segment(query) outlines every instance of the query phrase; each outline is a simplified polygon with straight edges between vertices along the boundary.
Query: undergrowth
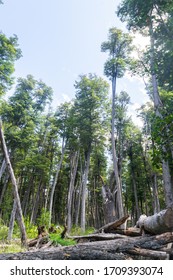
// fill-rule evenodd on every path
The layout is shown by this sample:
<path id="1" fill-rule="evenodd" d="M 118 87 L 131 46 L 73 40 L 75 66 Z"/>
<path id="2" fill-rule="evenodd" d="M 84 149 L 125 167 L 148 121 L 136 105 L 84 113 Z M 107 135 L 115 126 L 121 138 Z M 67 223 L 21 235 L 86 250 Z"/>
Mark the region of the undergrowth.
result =
<path id="1" fill-rule="evenodd" d="M 57 245 L 60 244 L 62 246 L 71 246 L 76 244 L 76 241 L 72 240 L 73 239 L 66 238 L 62 239 L 61 236 L 55 233 L 53 234 L 48 235 L 50 236 L 50 240 L 53 241 L 53 245 Z"/>

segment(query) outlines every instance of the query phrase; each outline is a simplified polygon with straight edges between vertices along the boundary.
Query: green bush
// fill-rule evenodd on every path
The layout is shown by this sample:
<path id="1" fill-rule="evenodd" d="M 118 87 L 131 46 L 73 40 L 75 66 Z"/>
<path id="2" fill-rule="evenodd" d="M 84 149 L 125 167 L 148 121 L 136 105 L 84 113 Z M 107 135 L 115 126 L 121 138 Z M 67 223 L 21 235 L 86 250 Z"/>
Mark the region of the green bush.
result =
<path id="1" fill-rule="evenodd" d="M 37 228 L 38 227 L 30 223 L 30 221 L 29 217 L 26 217 L 24 220 L 26 231 L 27 234 L 27 238 L 31 239 L 36 238 L 38 234 Z"/>

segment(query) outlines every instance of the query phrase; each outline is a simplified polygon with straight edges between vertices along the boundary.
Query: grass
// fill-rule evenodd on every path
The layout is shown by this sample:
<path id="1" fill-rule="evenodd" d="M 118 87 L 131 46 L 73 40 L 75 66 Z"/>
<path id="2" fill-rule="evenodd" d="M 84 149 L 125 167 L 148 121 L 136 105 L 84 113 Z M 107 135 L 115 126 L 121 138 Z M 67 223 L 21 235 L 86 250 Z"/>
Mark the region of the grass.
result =
<path id="1" fill-rule="evenodd" d="M 15 241 L 17 240 L 13 241 L 10 242 L 10 243 L 6 241 L 7 242 L 1 241 L 0 244 L 0 254 L 7 253 L 12 253 L 23 252 L 27 250 L 25 249 L 22 247 L 21 248 L 21 244 L 20 240 Z"/>
<path id="2" fill-rule="evenodd" d="M 56 234 L 50 234 L 50 240 L 53 241 L 53 244 L 56 245 L 60 244 L 62 246 L 71 246 L 76 244 L 76 241 L 72 240 L 73 239 L 68 239 L 66 238 L 62 239 L 61 236 L 55 233 Z"/>

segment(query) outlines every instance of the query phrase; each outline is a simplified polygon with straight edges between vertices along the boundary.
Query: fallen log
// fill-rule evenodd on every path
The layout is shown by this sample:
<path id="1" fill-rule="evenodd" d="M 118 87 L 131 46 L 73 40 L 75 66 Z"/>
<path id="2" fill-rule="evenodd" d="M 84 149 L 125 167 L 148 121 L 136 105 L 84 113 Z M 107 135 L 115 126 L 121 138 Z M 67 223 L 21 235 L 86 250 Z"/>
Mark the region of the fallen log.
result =
<path id="1" fill-rule="evenodd" d="M 125 230 L 126 229 L 115 229 L 111 230 L 112 233 L 117 234 L 129 236 L 133 237 L 140 236 L 141 236 L 141 230 L 139 228 L 135 227 L 132 227 Z"/>
<path id="2" fill-rule="evenodd" d="M 141 215 L 137 223 L 137 227 L 139 227 L 142 233 L 143 230 L 143 233 L 160 234 L 166 232 L 173 231 L 173 210 L 170 206 L 169 208 L 163 210 L 158 213 L 151 216 Z"/>
<path id="3" fill-rule="evenodd" d="M 118 220 L 115 221 L 107 224 L 95 231 L 94 233 L 105 232 L 105 233 L 109 233 L 116 229 L 123 224 L 124 224 L 129 217 L 129 215 L 127 215 L 123 217 Z"/>
<path id="4" fill-rule="evenodd" d="M 173 232 L 168 232 L 163 234 L 154 236 L 135 237 L 135 238 L 132 237 L 120 238 L 116 240 L 90 242 L 78 244 L 74 246 L 68 246 L 55 248 L 44 251 L 28 252 L 12 254 L 0 254 L 0 260 L 8 260 L 13 259 L 18 260 L 22 259 L 23 260 L 43 259 L 62 260 L 68 259 L 81 260 L 108 259 L 106 260 L 113 259 L 117 260 L 129 258 L 130 250 L 133 250 L 137 248 L 143 249 L 154 250 L 163 250 L 164 246 L 169 243 L 173 242 Z M 147 256 L 146 255 L 146 259 L 160 259 L 161 255 L 151 255 Z"/>
<path id="5" fill-rule="evenodd" d="M 105 234 L 99 233 L 97 234 L 92 234 L 81 236 L 68 236 L 68 238 L 70 238 L 78 242 L 78 243 L 85 242 L 104 241 L 102 240 L 111 240 L 123 238 L 125 238 L 127 237 L 120 234 Z"/>
<path id="6" fill-rule="evenodd" d="M 168 260 L 169 258 L 169 253 L 162 251 L 151 250 L 147 249 L 136 248 L 132 249 L 127 250 L 128 253 L 136 255 L 143 256 L 149 258 L 163 260 Z"/>

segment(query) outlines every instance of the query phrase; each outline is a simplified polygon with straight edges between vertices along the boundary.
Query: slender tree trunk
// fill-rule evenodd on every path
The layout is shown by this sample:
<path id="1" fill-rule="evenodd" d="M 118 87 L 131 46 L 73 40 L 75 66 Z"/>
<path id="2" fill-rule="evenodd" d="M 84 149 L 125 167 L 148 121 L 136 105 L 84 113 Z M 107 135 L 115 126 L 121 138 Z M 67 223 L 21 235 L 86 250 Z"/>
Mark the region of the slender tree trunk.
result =
<path id="1" fill-rule="evenodd" d="M 13 203 L 13 208 L 11 214 L 9 225 L 8 236 L 7 235 L 7 240 L 10 241 L 12 240 L 12 236 L 14 227 L 14 223 L 16 215 L 17 207 L 17 203 L 15 199 Z"/>
<path id="2" fill-rule="evenodd" d="M 150 20 L 150 31 L 149 29 L 150 34 L 150 38 L 151 48 L 150 57 L 151 71 L 152 79 L 153 93 L 153 97 L 155 112 L 157 117 L 163 118 L 163 117 L 160 111 L 163 105 L 160 99 L 159 93 L 158 90 L 157 80 L 155 70 L 155 66 L 154 47 L 154 37 L 153 26 L 152 17 L 152 13 L 151 11 Z M 168 207 L 172 205 L 173 205 L 173 193 L 172 186 L 170 169 L 169 165 L 168 160 L 162 159 L 163 180 L 164 184 L 165 200 L 167 208 Z M 166 149 L 163 145 L 163 151 L 166 152 Z"/>
<path id="3" fill-rule="evenodd" d="M 82 192 L 81 196 L 82 194 L 81 201 L 81 228 L 83 232 L 85 231 L 86 215 L 86 190 L 88 177 L 90 161 L 91 147 L 89 147 L 87 153 L 85 161 L 84 172 L 83 170 L 82 181 Z"/>
<path id="4" fill-rule="evenodd" d="M 0 171 L 0 181 L 1 179 L 3 174 L 6 168 L 6 163 L 5 159 L 4 159 L 1 166 Z"/>
<path id="5" fill-rule="evenodd" d="M 8 173 L 6 173 L 6 175 L 4 179 L 3 186 L 0 196 L 0 205 L 1 205 L 5 194 L 5 190 L 6 191 L 9 179 L 9 177 L 10 177 Z"/>
<path id="6" fill-rule="evenodd" d="M 131 169 L 132 181 L 134 194 L 135 202 L 136 213 L 137 217 L 136 216 L 137 220 L 138 220 L 140 216 L 140 213 L 139 204 L 137 191 L 136 180 L 135 176 L 134 165 L 133 154 L 132 147 L 130 147 L 129 158 L 130 156 L 131 165 Z"/>
<path id="7" fill-rule="evenodd" d="M 19 197 L 17 184 L 13 169 L 11 165 L 11 164 L 8 153 L 5 141 L 4 135 L 2 129 L 2 123 L 0 123 L 0 137 L 3 151 L 6 162 L 7 167 L 10 175 L 13 187 L 14 200 L 16 201 L 18 214 L 18 221 L 21 234 L 21 241 L 24 246 L 27 246 L 27 239 L 25 227 L 23 220 L 21 205 L 20 201 L 20 197 Z"/>
<path id="8" fill-rule="evenodd" d="M 62 145 L 61 157 L 59 163 L 57 167 L 57 169 L 53 183 L 51 190 L 50 197 L 50 202 L 49 206 L 50 218 L 49 224 L 51 224 L 52 215 L 53 201 L 55 189 L 58 179 L 59 172 L 61 168 L 62 163 L 64 156 L 66 145 L 64 140 L 63 138 Z"/>
<path id="9" fill-rule="evenodd" d="M 74 189 L 74 185 L 76 176 L 77 170 L 78 165 L 79 151 L 78 151 L 73 154 L 71 158 L 71 167 L 70 178 L 70 182 L 68 194 L 67 211 L 67 224 L 68 232 L 70 232 L 72 225 L 72 201 Z"/>
<path id="10" fill-rule="evenodd" d="M 158 213 L 159 211 L 160 213 L 160 204 L 158 195 L 158 191 L 157 176 L 155 172 L 153 175 L 153 182 L 152 186 L 153 192 L 153 198 L 154 210 L 154 214 Z"/>
<path id="11" fill-rule="evenodd" d="M 117 198 L 118 208 L 119 218 L 123 217 L 124 215 L 123 203 L 122 194 L 121 184 L 120 181 L 118 167 L 118 162 L 115 145 L 115 126 L 114 122 L 115 114 L 115 105 L 116 87 L 116 77 L 114 77 L 112 81 L 112 113 L 111 120 L 112 118 L 111 131 L 111 138 L 112 146 L 113 164 L 114 172 L 115 176 L 117 192 Z"/>

